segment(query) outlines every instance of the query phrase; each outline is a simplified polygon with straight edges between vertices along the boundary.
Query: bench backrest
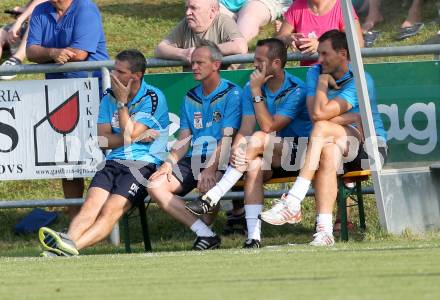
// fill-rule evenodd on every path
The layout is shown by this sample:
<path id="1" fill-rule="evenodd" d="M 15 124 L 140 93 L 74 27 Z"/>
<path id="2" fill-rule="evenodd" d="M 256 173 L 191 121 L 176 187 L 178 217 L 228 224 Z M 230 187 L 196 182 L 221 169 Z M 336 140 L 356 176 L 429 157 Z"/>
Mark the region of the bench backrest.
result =
<path id="1" fill-rule="evenodd" d="M 376 86 L 377 100 L 384 124 L 388 132 L 388 141 L 390 152 L 388 163 L 395 164 L 419 164 L 425 162 L 440 160 L 440 147 L 437 143 L 439 133 L 437 129 L 440 124 L 440 112 L 436 109 L 440 102 L 440 62 L 436 61 L 414 62 L 368 64 L 364 67 L 373 77 Z M 196 84 L 191 73 L 169 73 L 165 74 L 147 74 L 145 78 L 147 82 L 160 88 L 166 95 L 173 123 L 172 134 L 176 131 L 178 127 L 180 104 L 186 91 Z M 238 70 L 234 71 L 223 71 L 221 76 L 243 86 L 248 80 L 251 70 Z M 307 68 L 288 68 L 288 71 L 304 80 L 306 76 Z"/>

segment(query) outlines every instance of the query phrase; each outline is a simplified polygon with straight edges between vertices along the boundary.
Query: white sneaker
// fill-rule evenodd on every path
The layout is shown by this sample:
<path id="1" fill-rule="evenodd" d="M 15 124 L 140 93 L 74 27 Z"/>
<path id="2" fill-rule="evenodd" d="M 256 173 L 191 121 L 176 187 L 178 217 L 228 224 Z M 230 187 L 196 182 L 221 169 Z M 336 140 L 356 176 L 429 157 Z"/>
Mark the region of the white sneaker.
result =
<path id="1" fill-rule="evenodd" d="M 314 239 L 313 241 L 309 243 L 309 245 L 314 246 L 320 247 L 325 246 L 333 246 L 335 243 L 334 238 L 332 234 L 325 231 L 319 231 L 313 235 Z"/>
<path id="2" fill-rule="evenodd" d="M 270 209 L 260 214 L 260 219 L 270 224 L 275 225 L 282 225 L 287 223 L 291 224 L 295 224 L 301 221 L 301 209 L 295 211 L 290 208 L 286 200 L 287 198 L 286 194 L 283 194 L 280 200 L 275 200 L 275 205 Z"/>
<path id="3" fill-rule="evenodd" d="M 2 66 L 11 66 L 20 65 L 21 63 L 21 61 L 13 56 L 10 57 L 10 58 L 4 61 L 1 65 Z M 15 74 L 11 74 L 13 75 L 2 75 L 0 76 L 0 80 L 10 80 L 16 77 L 17 75 Z"/>

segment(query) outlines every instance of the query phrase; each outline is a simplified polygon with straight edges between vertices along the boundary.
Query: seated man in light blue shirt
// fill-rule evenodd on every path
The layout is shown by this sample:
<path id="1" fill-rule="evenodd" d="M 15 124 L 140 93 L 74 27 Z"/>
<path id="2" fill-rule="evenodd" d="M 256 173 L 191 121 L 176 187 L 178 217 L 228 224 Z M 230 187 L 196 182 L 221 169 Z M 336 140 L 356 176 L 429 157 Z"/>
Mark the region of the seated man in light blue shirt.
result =
<path id="1" fill-rule="evenodd" d="M 45 256 L 65 256 L 78 255 L 80 250 L 104 239 L 111 231 L 113 227 L 122 215 L 138 202 L 143 201 L 146 196 L 146 182 L 166 156 L 169 120 L 166 100 L 162 92 L 156 88 L 145 83 L 143 77 L 146 67 L 146 60 L 142 53 L 136 50 L 124 50 L 116 56 L 115 66 L 112 75 L 112 87 L 101 101 L 98 122 L 98 134 L 100 138 L 100 148 L 113 150 L 106 157 L 105 164 L 95 175 L 90 185 L 85 201 L 79 213 L 72 221 L 66 234 L 57 232 L 44 227 L 39 230 L 39 237 Z"/>
<path id="2" fill-rule="evenodd" d="M 243 248 L 259 248 L 261 239 L 261 222 L 258 217 L 263 207 L 263 182 L 273 177 L 282 177 L 290 175 L 286 171 L 295 171 L 296 157 L 302 156 L 297 146 L 301 137 L 307 138 L 311 128 L 311 124 L 306 104 L 306 91 L 304 83 L 298 78 L 288 73 L 284 68 L 287 58 L 287 51 L 283 43 L 279 39 L 272 38 L 258 41 L 255 53 L 254 61 L 255 71 L 251 74 L 249 83 L 245 86 L 242 99 L 243 109 L 243 115 L 240 129 L 235 139 L 232 147 L 231 164 L 220 181 L 202 197 L 195 201 L 187 203 L 186 208 L 196 214 L 202 214 L 209 213 L 223 196 L 229 191 L 242 176 L 246 172 L 244 188 L 245 192 L 245 214 L 248 231 L 248 237 Z M 300 216 L 290 223 L 299 222 Z M 255 132 L 257 124 L 260 130 Z"/>
<path id="3" fill-rule="evenodd" d="M 187 93 L 182 104 L 180 114 L 180 129 L 178 139 L 165 162 L 156 173 L 151 176 L 147 191 L 151 197 L 162 209 L 192 230 L 197 236 L 193 246 L 193 250 L 204 250 L 218 248 L 221 242 L 220 238 L 211 230 L 206 223 L 185 209 L 185 203 L 181 197 L 197 187 L 200 192 L 204 193 L 214 186 L 222 174 L 221 167 L 229 157 L 229 146 L 235 131 L 240 127 L 241 113 L 241 88 L 229 81 L 221 78 L 219 73 L 222 57 L 220 50 L 217 45 L 209 41 L 203 41 L 192 53 L 191 62 L 194 78 L 201 83 Z"/>
<path id="4" fill-rule="evenodd" d="M 287 195 L 283 195 L 282 199 L 269 210 L 261 214 L 262 220 L 274 225 L 281 225 L 289 222 L 291 218 L 300 214 L 301 204 L 310 186 L 311 180 L 314 179 L 315 196 L 317 204 L 317 223 L 312 246 L 330 246 L 334 245 L 332 214 L 337 194 L 337 172 L 343 160 L 349 160 L 344 165 L 345 171 L 361 170 L 364 166 L 361 161 L 368 159 L 369 155 L 364 148 L 362 123 L 359 111 L 359 100 L 356 89 L 355 81 L 349 61 L 348 47 L 345 33 L 334 29 L 323 34 L 319 39 L 318 51 L 319 55 L 319 64 L 309 69 L 307 76 L 307 104 L 310 115 L 314 123 L 303 166 L 297 179 Z M 380 154 L 384 160 L 386 157 L 386 135 L 375 99 L 374 83 L 368 73 L 366 75 L 371 108 Z"/>

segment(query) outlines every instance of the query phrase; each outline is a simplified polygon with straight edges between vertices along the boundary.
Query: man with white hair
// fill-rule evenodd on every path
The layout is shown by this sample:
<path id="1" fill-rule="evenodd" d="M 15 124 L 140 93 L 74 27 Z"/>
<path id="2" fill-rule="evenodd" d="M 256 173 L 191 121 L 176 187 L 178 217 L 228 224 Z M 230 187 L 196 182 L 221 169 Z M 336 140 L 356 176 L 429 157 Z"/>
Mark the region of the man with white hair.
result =
<path id="1" fill-rule="evenodd" d="M 160 58 L 182 60 L 190 63 L 192 53 L 202 40 L 207 40 L 216 43 L 223 55 L 242 54 L 247 53 L 248 49 L 246 41 L 238 29 L 237 25 L 233 19 L 226 15 L 220 14 L 218 0 L 187 0 L 185 17 L 182 20 L 164 40 L 159 43 L 155 51 L 155 55 Z"/>

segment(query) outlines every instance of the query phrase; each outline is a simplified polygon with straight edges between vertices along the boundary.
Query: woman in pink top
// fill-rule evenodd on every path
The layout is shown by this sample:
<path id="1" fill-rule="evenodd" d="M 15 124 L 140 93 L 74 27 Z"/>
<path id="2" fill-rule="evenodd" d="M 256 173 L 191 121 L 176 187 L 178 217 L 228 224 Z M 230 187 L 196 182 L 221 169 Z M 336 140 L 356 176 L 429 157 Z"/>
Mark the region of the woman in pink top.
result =
<path id="1" fill-rule="evenodd" d="M 284 20 L 277 37 L 283 40 L 286 44 L 291 46 L 294 50 L 298 50 L 304 53 L 312 54 L 317 52 L 318 42 L 318 38 L 324 33 L 330 30 L 335 29 L 345 31 L 343 15 L 340 0 L 295 0 L 288 10 L 284 15 Z M 353 11 L 360 46 L 363 47 L 363 36 L 359 20 L 355 12 Z M 311 65 L 317 62 L 313 61 L 301 61 L 301 66 Z"/>

